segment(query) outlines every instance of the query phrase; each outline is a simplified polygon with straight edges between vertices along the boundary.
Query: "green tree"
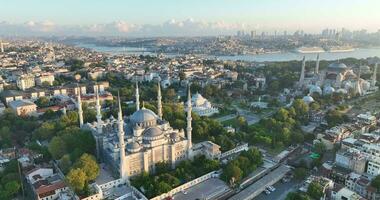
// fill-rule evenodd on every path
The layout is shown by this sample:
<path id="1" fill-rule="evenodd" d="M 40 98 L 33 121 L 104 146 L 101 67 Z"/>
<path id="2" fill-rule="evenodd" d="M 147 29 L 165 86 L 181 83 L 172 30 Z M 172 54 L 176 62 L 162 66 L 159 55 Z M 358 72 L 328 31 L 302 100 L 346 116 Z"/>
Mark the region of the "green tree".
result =
<path id="1" fill-rule="evenodd" d="M 53 137 L 48 146 L 48 149 L 54 159 L 57 160 L 61 158 L 61 157 L 67 153 L 66 146 L 65 142 L 63 141 L 61 137 L 57 136 Z"/>
<path id="2" fill-rule="evenodd" d="M 83 110 L 84 122 L 87 123 L 85 122 L 90 122 L 90 123 L 96 120 L 96 111 L 93 109 L 89 108 L 89 105 L 88 104 L 84 104 L 83 106 Z"/>
<path id="3" fill-rule="evenodd" d="M 314 111 L 318 111 L 320 108 L 320 104 L 317 102 L 314 102 L 310 103 L 310 109 Z"/>
<path id="4" fill-rule="evenodd" d="M 166 173 L 170 171 L 171 168 L 169 163 L 167 162 L 159 162 L 155 164 L 155 172 L 158 174 Z"/>
<path id="5" fill-rule="evenodd" d="M 324 143 L 320 142 L 316 143 L 313 147 L 314 151 L 322 156 L 323 156 L 324 152 L 325 154 L 326 148 L 326 147 Z"/>
<path id="6" fill-rule="evenodd" d="M 42 84 L 43 87 L 47 87 L 51 86 L 50 82 L 46 81 L 42 82 Z"/>
<path id="7" fill-rule="evenodd" d="M 35 136 L 39 139 L 44 140 L 52 138 L 55 134 L 55 123 L 51 122 L 44 122 L 39 128 L 35 130 Z"/>
<path id="8" fill-rule="evenodd" d="M 12 196 L 16 194 L 20 189 L 21 187 L 19 183 L 20 182 L 15 181 L 11 181 L 7 183 L 6 183 L 4 187 L 5 192 L 9 195 L 7 196 Z"/>
<path id="9" fill-rule="evenodd" d="M 100 168 L 95 159 L 94 156 L 84 153 L 74 165 L 73 168 L 78 168 L 80 169 L 86 174 L 87 180 L 94 180 L 99 175 L 100 169 Z"/>
<path id="10" fill-rule="evenodd" d="M 345 118 L 343 114 L 339 111 L 335 109 L 331 109 L 333 110 L 329 110 L 326 115 L 326 120 L 329 126 L 332 127 L 340 124 L 344 122 L 345 120 Z"/>
<path id="11" fill-rule="evenodd" d="M 69 155 L 67 154 L 65 154 L 59 161 L 59 166 L 60 168 L 63 172 L 64 173 L 66 174 L 69 170 L 72 165 L 72 163 Z"/>
<path id="12" fill-rule="evenodd" d="M 307 190 L 307 194 L 312 198 L 316 200 L 319 200 L 323 195 L 323 189 L 322 187 L 318 182 L 314 181 L 310 183 Z"/>
<path id="13" fill-rule="evenodd" d="M 72 60 L 67 61 L 67 64 L 71 66 L 70 69 L 70 71 L 76 71 L 84 68 L 84 61 L 76 59 L 72 59 Z"/>
<path id="14" fill-rule="evenodd" d="M 3 148 L 10 147 L 11 145 L 11 131 L 9 127 L 8 126 L 4 126 L 0 128 L 0 148 L 3 147 Z"/>
<path id="15" fill-rule="evenodd" d="M 174 89 L 171 88 L 166 91 L 166 96 L 163 97 L 165 97 L 170 101 L 174 102 L 175 100 L 176 102 L 176 93 Z"/>
<path id="16" fill-rule="evenodd" d="M 380 191 L 380 175 L 376 176 L 376 177 L 372 179 L 371 184 L 372 187 L 376 188 L 377 191 Z"/>
<path id="17" fill-rule="evenodd" d="M 79 122 L 78 119 L 79 121 L 78 114 L 75 112 L 68 112 L 67 114 L 62 116 L 59 121 L 60 126 L 62 126 L 59 128 L 63 128 L 69 126 L 77 126 Z"/>
<path id="18" fill-rule="evenodd" d="M 42 108 L 44 107 L 48 107 L 50 103 L 50 101 L 47 97 L 43 96 L 44 97 L 40 97 L 35 101 L 37 102 L 35 102 L 37 106 Z"/>
<path id="19" fill-rule="evenodd" d="M 285 200 L 310 200 L 310 198 L 306 195 L 296 192 L 291 192 L 289 193 L 288 193 Z"/>
<path id="20" fill-rule="evenodd" d="M 229 163 L 228 163 L 226 167 L 223 171 L 223 174 L 222 174 L 225 180 L 231 184 L 234 184 L 240 181 L 243 175 L 243 171 L 237 166 L 233 165 L 235 164 L 231 162 Z"/>
<path id="21" fill-rule="evenodd" d="M 302 122 L 305 122 L 307 118 L 309 109 L 308 105 L 301 99 L 295 99 L 292 105 L 293 106 L 296 113 L 296 119 L 297 119 Z"/>
<path id="22" fill-rule="evenodd" d="M 239 127 L 239 129 L 246 130 L 246 129 L 248 126 L 247 120 L 242 116 L 239 116 L 237 119 L 237 123 Z"/>
<path id="23" fill-rule="evenodd" d="M 156 191 L 157 194 L 160 194 L 168 192 L 173 189 L 172 188 L 172 187 L 164 181 L 162 181 L 158 183 Z"/>
<path id="24" fill-rule="evenodd" d="M 77 192 L 78 192 L 82 191 L 85 185 L 87 178 L 85 173 L 82 169 L 76 168 L 73 169 L 72 168 L 66 177 L 66 180 L 69 185 Z"/>
<path id="25" fill-rule="evenodd" d="M 301 168 L 296 168 L 294 172 L 296 174 L 294 174 L 296 179 L 298 180 L 302 180 L 306 177 L 307 173 L 307 170 L 305 168 L 299 167 Z"/>

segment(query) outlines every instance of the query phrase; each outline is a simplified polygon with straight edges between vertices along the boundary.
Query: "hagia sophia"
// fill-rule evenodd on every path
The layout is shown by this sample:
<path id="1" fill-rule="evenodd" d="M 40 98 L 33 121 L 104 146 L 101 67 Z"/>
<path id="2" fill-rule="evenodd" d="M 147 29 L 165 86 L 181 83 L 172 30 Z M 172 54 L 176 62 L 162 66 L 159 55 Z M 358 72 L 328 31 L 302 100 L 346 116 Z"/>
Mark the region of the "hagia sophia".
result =
<path id="1" fill-rule="evenodd" d="M 305 102 L 309 103 L 313 101 L 312 94 L 317 93 L 320 95 L 330 95 L 334 93 L 341 93 L 347 95 L 366 95 L 374 92 L 378 90 L 378 86 L 376 86 L 376 82 L 377 64 L 375 65 L 373 70 L 371 80 L 366 80 L 361 77 L 361 68 L 360 66 L 358 72 L 355 73 L 354 69 L 350 67 L 343 63 L 338 62 L 336 63 L 331 63 L 326 69 L 319 71 L 319 56 L 318 54 L 315 68 L 313 73 L 309 73 L 309 76 L 306 77 L 305 66 L 306 64 L 305 57 L 303 58 L 301 72 L 299 80 L 297 83 L 298 90 L 308 90 L 308 95 L 303 98 Z"/>

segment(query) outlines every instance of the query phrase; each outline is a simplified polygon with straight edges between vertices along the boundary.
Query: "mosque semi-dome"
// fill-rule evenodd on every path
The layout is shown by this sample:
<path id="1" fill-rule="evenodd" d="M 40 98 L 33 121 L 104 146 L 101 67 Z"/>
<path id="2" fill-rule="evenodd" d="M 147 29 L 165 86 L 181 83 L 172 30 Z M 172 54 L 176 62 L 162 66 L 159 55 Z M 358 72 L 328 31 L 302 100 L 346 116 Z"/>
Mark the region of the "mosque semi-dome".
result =
<path id="1" fill-rule="evenodd" d="M 141 145 L 139 143 L 135 142 L 130 142 L 132 143 L 128 143 L 126 146 L 128 151 L 131 152 L 136 152 L 141 150 Z"/>
<path id="2" fill-rule="evenodd" d="M 146 139 L 153 140 L 151 139 L 155 139 L 161 136 L 162 136 L 162 132 L 159 128 L 155 127 L 151 127 L 147 129 L 143 132 L 143 137 Z"/>

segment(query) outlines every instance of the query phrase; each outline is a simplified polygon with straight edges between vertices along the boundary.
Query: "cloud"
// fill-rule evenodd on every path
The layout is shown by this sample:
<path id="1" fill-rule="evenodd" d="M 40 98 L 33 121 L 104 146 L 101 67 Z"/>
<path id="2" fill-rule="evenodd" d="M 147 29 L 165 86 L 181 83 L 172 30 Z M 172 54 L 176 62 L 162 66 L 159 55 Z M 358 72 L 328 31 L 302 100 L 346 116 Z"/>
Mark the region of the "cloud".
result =
<path id="1" fill-rule="evenodd" d="M 161 24 L 156 25 L 146 24 L 141 25 L 130 23 L 126 21 L 116 21 L 111 23 L 84 25 L 58 25 L 51 21 L 45 21 L 39 22 L 31 21 L 21 24 L 16 24 L 5 22 L 0 22 L 0 35 L 40 36 L 50 35 L 65 36 L 130 36 L 136 37 L 155 36 L 197 36 L 220 35 L 233 34 L 238 30 L 250 28 L 243 24 L 233 24 L 222 21 L 212 22 L 198 21 L 190 18 L 188 19 L 179 21 L 175 19 L 171 19 Z"/>

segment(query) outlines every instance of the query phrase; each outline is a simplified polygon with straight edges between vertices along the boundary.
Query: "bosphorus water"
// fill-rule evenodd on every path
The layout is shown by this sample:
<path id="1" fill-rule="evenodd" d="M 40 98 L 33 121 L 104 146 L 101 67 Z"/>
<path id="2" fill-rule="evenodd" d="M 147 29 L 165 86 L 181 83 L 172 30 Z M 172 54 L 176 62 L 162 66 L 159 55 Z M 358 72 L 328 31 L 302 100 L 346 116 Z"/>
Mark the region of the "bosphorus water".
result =
<path id="1" fill-rule="evenodd" d="M 223 60 L 234 60 L 232 61 L 240 60 L 245 61 L 266 62 L 285 61 L 296 60 L 300 60 L 304 55 L 307 60 L 312 60 L 316 59 L 317 53 L 306 53 L 285 52 L 273 53 L 253 55 L 247 55 L 225 56 L 216 56 L 210 55 L 206 57 L 215 58 Z M 321 60 L 335 60 L 353 57 L 354 58 L 359 59 L 371 57 L 380 57 L 380 48 L 358 48 L 353 51 L 349 52 L 327 52 L 319 53 Z M 146 55 L 150 55 L 155 54 L 146 49 L 130 47 L 116 47 L 98 46 L 91 44 L 77 44 L 76 46 L 92 49 L 96 51 L 101 52 L 113 54 L 128 54 L 139 55 L 141 54 Z M 172 57 L 176 55 L 171 54 L 167 54 L 167 56 Z"/>

